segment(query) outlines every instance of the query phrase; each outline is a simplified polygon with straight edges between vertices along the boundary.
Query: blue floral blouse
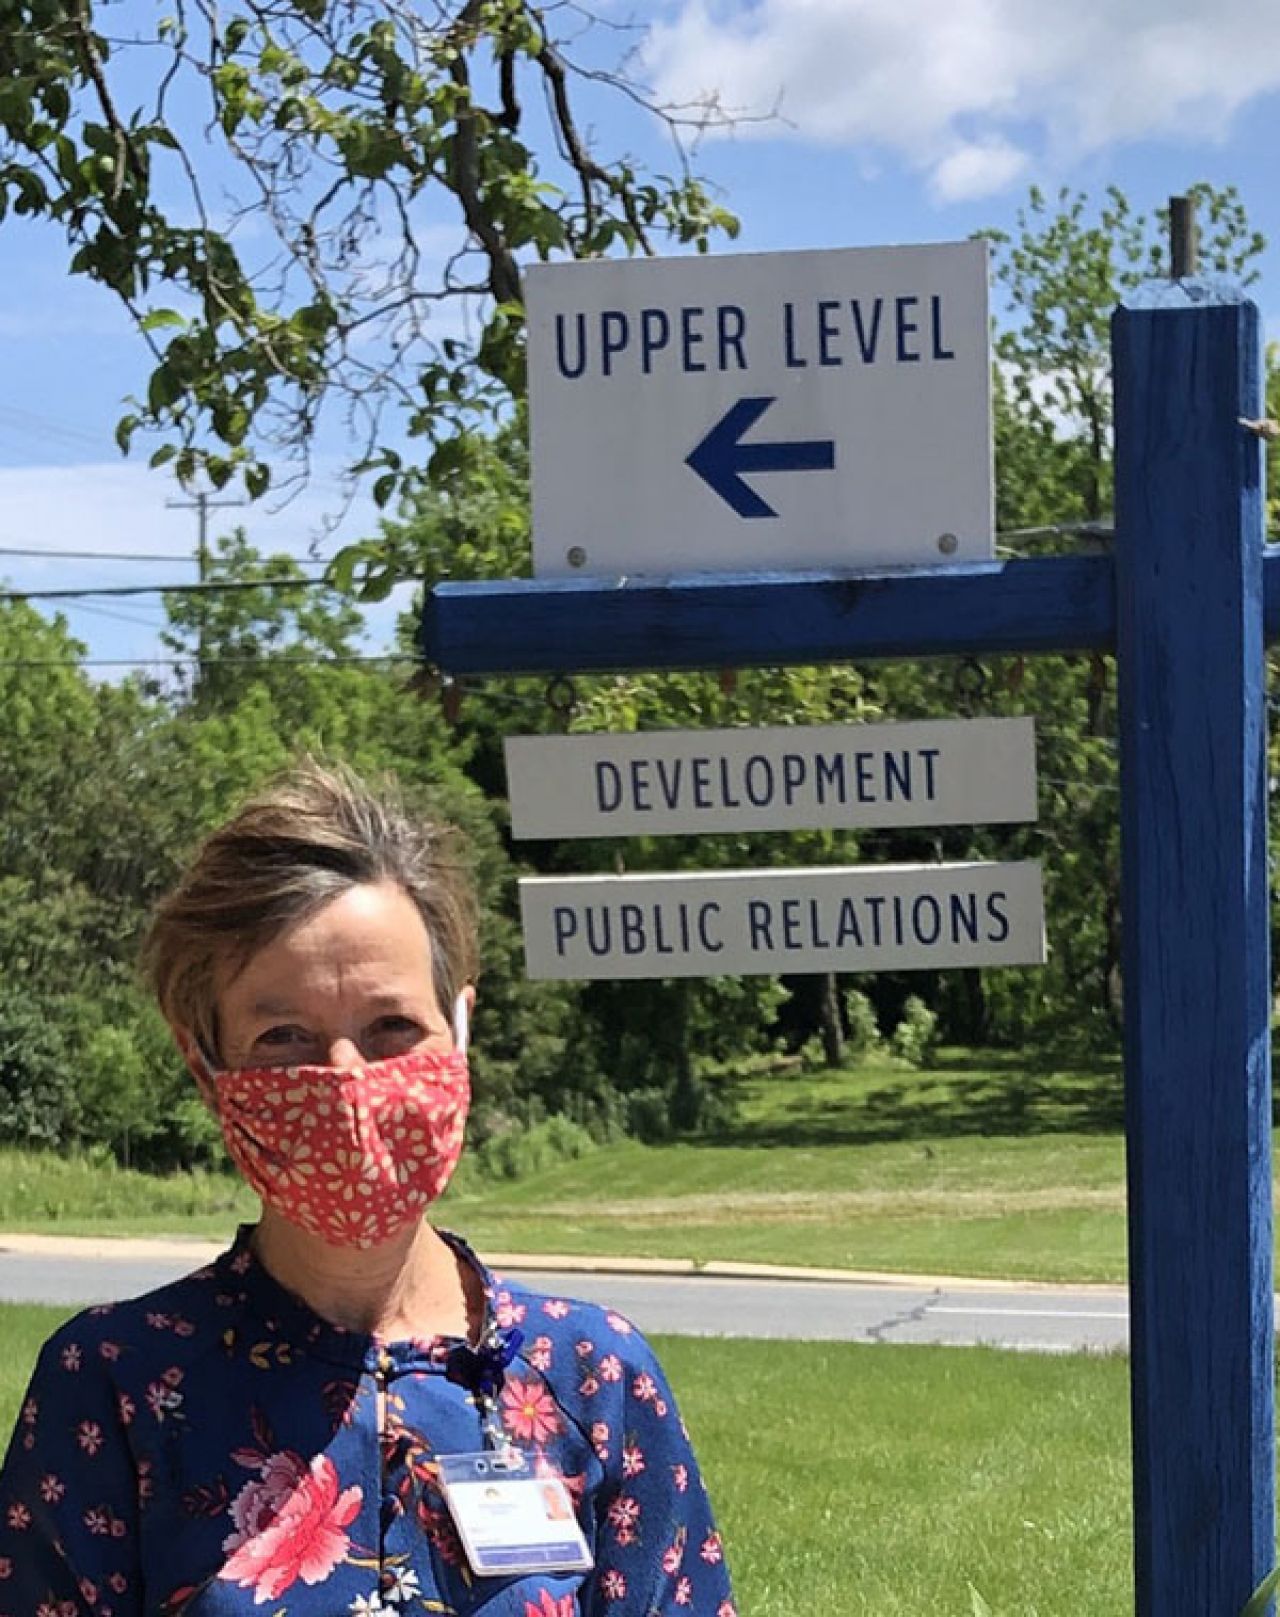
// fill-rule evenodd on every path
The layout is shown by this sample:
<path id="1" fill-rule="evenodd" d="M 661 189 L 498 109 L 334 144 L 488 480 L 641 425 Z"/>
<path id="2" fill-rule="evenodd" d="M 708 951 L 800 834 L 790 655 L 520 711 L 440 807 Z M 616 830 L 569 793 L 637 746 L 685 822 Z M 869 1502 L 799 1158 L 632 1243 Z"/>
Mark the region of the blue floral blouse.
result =
<path id="1" fill-rule="evenodd" d="M 386 1343 L 330 1325 L 275 1282 L 251 1253 L 248 1230 L 211 1266 L 137 1300 L 88 1310 L 57 1331 L 41 1354 L 0 1478 L 0 1617 L 234 1617 L 416 1617 L 422 1613 L 502 1617 L 735 1617 L 721 1542 L 674 1400 L 649 1346 L 624 1318 L 594 1306 L 546 1296 L 495 1279 L 460 1242 L 450 1241 L 484 1279 L 490 1328 L 524 1334 L 495 1401 L 501 1426 L 537 1467 L 564 1476 L 595 1559 L 594 1571 L 477 1578 L 471 1573 L 438 1485 L 437 1455 L 483 1448 L 478 1402 L 449 1368 L 456 1339 Z"/>

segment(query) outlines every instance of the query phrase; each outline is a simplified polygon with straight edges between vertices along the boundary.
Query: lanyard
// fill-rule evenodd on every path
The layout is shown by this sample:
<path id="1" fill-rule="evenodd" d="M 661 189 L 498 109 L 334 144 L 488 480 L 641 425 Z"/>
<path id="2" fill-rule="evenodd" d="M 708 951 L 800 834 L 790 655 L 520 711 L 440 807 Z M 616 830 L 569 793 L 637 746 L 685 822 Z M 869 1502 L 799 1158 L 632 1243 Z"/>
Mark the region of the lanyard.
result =
<path id="1" fill-rule="evenodd" d="M 523 1332 L 515 1328 L 504 1329 L 490 1323 L 476 1346 L 461 1343 L 449 1350 L 445 1366 L 446 1379 L 465 1388 L 471 1395 L 479 1413 L 486 1446 L 493 1450 L 506 1449 L 509 1441 L 502 1429 L 498 1411 L 498 1397 L 504 1382 L 506 1369 L 515 1357 L 524 1339 Z"/>

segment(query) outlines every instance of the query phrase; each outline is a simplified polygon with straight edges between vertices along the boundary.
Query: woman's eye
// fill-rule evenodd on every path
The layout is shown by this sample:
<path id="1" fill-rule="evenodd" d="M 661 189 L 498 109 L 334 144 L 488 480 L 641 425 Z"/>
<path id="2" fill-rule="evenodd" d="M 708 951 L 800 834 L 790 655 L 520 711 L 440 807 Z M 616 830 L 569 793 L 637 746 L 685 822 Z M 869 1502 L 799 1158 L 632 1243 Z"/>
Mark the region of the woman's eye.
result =
<path id="1" fill-rule="evenodd" d="M 405 1053 L 419 1043 L 423 1036 L 423 1030 L 420 1024 L 411 1017 L 394 1015 L 379 1018 L 370 1028 L 367 1043 L 371 1054 L 388 1054 L 397 1055 Z"/>
<path id="2" fill-rule="evenodd" d="M 257 1037 L 255 1044 L 271 1047 L 278 1047 L 291 1044 L 309 1042 L 311 1037 L 306 1031 L 295 1026 L 279 1026 L 268 1029 Z"/>

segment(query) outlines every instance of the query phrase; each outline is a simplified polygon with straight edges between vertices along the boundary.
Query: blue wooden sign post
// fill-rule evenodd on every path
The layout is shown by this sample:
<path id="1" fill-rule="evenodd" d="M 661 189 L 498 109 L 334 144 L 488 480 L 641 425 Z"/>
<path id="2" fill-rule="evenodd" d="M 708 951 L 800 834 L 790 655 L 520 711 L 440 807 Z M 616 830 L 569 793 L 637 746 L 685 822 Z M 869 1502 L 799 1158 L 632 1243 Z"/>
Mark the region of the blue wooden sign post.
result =
<path id="1" fill-rule="evenodd" d="M 1237 1613 L 1272 1561 L 1275 1546 L 1269 1019 L 1270 1002 L 1263 606 L 1263 500 L 1259 444 L 1238 422 L 1263 414 L 1257 308 L 1237 298 L 1195 308 L 1176 287 L 1161 289 L 1156 309 L 1123 309 L 1115 319 L 1118 681 L 1122 721 L 1121 793 L 1136 1577 L 1141 1613 Z"/>
<path id="2" fill-rule="evenodd" d="M 441 585 L 426 604 L 422 640 L 425 657 L 450 675 L 742 666 L 950 654 L 1113 649 L 1119 668 L 1136 1588 L 1138 1617 L 1235 1617 L 1275 1558 L 1274 1444 L 1264 638 L 1280 639 L 1280 555 L 1264 554 L 1261 446 L 1239 421 L 1262 414 L 1258 311 L 1229 289 L 1186 281 L 1155 289 L 1115 317 L 1117 529 L 1114 557 L 1045 558 L 896 573 L 751 575 Z"/>

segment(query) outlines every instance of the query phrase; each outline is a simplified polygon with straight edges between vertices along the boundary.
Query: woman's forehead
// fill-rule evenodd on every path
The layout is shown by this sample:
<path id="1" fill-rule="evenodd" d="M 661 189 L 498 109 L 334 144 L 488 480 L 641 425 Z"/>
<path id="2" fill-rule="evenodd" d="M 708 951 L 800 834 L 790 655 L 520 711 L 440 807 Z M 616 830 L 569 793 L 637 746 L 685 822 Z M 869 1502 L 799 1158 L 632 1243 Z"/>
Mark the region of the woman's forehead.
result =
<path id="1" fill-rule="evenodd" d="M 407 992 L 433 992 L 432 953 L 428 933 L 415 903 L 402 889 L 389 882 L 351 888 L 279 935 L 252 956 L 219 995 L 224 1004 L 271 1014 L 288 1009 L 310 993 L 341 994 L 349 991 L 384 1000 L 399 999 Z"/>

